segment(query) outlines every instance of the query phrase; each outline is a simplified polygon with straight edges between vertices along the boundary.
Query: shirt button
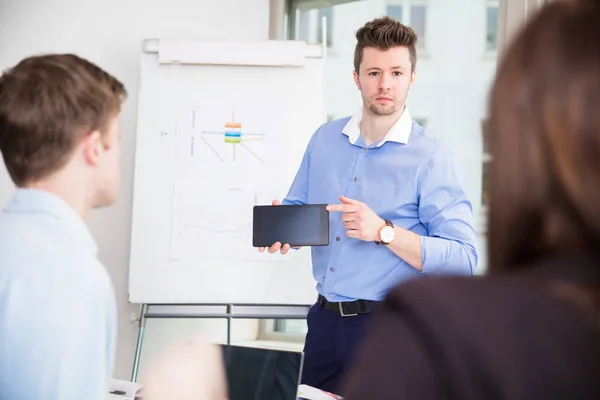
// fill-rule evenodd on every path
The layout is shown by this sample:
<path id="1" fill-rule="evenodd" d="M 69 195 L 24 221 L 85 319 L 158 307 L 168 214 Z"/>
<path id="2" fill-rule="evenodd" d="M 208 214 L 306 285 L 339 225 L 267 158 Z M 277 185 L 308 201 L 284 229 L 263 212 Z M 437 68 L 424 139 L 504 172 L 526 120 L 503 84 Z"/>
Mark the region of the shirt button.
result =
<path id="1" fill-rule="evenodd" d="M 331 294 L 329 295 L 328 296 L 329 299 L 333 299 L 333 295 Z"/>
<path id="2" fill-rule="evenodd" d="M 356 175 L 354 178 L 354 181 L 358 181 L 359 179 L 358 175 L 357 177 Z"/>
<path id="3" fill-rule="evenodd" d="M 338 235 L 335 239 L 336 241 L 340 241 L 340 237 Z"/>
<path id="4" fill-rule="evenodd" d="M 330 272 L 334 272 L 336 270 L 333 268 L 334 267 L 330 268 Z"/>
<path id="5" fill-rule="evenodd" d="M 364 149 L 363 150 L 364 153 L 368 152 L 368 149 L 366 148 Z"/>

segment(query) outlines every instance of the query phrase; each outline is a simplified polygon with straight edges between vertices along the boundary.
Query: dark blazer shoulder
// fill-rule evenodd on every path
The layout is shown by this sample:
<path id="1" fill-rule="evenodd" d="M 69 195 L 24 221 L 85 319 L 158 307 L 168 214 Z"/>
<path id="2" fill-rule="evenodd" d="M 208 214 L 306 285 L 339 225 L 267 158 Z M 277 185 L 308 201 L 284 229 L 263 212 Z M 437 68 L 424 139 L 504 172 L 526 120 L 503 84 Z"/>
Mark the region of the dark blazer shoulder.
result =
<path id="1" fill-rule="evenodd" d="M 585 315 L 579 306 L 556 296 L 551 295 L 533 280 L 515 276 L 485 276 L 463 277 L 458 276 L 415 279 L 396 286 L 388 295 L 385 302 L 390 311 L 410 313 L 423 324 L 433 329 L 441 327 L 450 330 L 449 334 L 455 334 L 463 337 L 487 335 L 502 332 L 504 337 L 509 336 L 526 326 L 536 329 L 555 328 L 554 334 L 559 335 L 564 333 L 560 327 L 569 324 L 585 326 L 594 326 L 594 322 Z"/>
<path id="2" fill-rule="evenodd" d="M 532 282 L 511 277 L 424 277 L 400 284 L 391 291 L 373 316 L 372 324 L 347 382 L 346 392 L 349 400 L 368 397 L 366 386 L 379 398 L 401 398 L 521 399 L 538 398 L 543 393 L 553 393 L 558 398 L 600 398 L 600 383 L 596 379 L 600 371 L 600 337 L 597 325 L 583 316 L 576 306 L 547 294 Z"/>

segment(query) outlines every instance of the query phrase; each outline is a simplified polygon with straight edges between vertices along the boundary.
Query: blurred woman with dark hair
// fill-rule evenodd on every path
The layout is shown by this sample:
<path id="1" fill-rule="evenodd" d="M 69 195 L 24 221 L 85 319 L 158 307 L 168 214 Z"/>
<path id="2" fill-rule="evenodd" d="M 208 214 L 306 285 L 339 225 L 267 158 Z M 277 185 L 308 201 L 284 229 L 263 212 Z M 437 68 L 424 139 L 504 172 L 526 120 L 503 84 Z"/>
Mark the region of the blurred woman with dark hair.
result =
<path id="1" fill-rule="evenodd" d="M 600 1 L 554 1 L 542 9 L 518 35 L 502 61 L 491 93 L 489 131 L 492 160 L 489 225 L 489 275 L 481 278 L 439 278 L 414 281 L 400 285 L 392 291 L 374 317 L 368 336 L 345 383 L 344 399 L 430 399 L 445 398 L 468 399 L 600 399 L 600 10 Z"/>

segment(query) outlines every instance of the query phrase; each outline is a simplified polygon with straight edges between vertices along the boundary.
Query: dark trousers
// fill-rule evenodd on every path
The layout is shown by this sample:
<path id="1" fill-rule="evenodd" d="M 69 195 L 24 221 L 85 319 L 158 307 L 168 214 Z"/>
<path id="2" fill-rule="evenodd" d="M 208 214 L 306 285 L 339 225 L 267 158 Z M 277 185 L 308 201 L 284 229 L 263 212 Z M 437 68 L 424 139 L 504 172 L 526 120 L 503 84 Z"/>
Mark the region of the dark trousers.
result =
<path id="1" fill-rule="evenodd" d="M 342 376 L 347 370 L 362 340 L 367 324 L 371 317 L 371 313 L 352 316 L 343 317 L 337 312 L 324 308 L 319 304 L 315 304 L 310 310 L 307 316 L 308 332 L 306 338 L 304 350 L 305 355 L 302 376 L 302 383 L 327 391 L 338 394 L 339 386 Z"/>

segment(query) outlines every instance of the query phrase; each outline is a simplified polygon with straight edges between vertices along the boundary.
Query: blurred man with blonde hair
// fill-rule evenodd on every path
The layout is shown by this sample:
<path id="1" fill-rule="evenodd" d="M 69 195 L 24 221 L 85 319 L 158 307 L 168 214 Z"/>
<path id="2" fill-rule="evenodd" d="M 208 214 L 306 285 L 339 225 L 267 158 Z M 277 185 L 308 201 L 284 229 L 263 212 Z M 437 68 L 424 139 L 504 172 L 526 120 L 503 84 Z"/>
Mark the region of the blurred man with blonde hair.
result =
<path id="1" fill-rule="evenodd" d="M 203 338 L 196 338 L 174 343 L 166 348 L 150 365 L 141 382 L 143 386 L 143 400 L 163 400 L 167 399 L 188 400 L 228 400 L 227 384 L 222 352 L 221 348 L 217 345 L 208 343 Z"/>
<path id="2" fill-rule="evenodd" d="M 109 276 L 96 257 L 97 247 L 85 223 L 91 209 L 114 204 L 117 194 L 119 171 L 119 132 L 117 118 L 126 94 L 123 84 L 94 64 L 77 56 L 53 54 L 26 58 L 0 76 L 0 149 L 9 174 L 18 189 L 0 214 L 0 399 L 21 400 L 69 400 L 74 399 L 105 400 L 108 390 L 108 381 L 112 374 L 116 323 L 114 291 Z"/>

